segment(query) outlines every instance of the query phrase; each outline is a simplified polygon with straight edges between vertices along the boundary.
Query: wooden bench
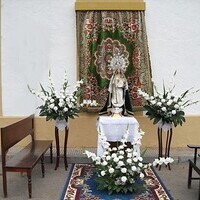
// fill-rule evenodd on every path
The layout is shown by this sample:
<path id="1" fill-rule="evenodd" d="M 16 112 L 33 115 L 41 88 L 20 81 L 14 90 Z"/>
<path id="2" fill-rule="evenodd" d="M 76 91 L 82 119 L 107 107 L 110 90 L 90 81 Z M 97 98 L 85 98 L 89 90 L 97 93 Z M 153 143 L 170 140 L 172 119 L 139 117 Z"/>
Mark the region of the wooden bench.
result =
<path id="1" fill-rule="evenodd" d="M 28 187 L 29 199 L 32 195 L 32 182 L 31 177 L 33 169 L 40 160 L 41 162 L 42 176 L 43 178 L 45 174 L 44 163 L 44 155 L 47 150 L 50 149 L 50 158 L 52 164 L 52 140 L 34 140 L 34 114 L 28 117 L 5 127 L 1 128 L 1 139 L 2 161 L 2 167 L 3 183 L 3 187 L 4 197 L 7 197 L 7 172 L 19 172 L 23 173 L 23 172 L 27 173 L 28 183 Z M 28 136 L 31 136 L 31 142 L 24 148 L 20 151 L 14 154 L 11 158 L 7 160 L 8 156 L 7 155 L 9 149 L 22 140 Z"/>
<path id="2" fill-rule="evenodd" d="M 193 160 L 189 159 L 189 163 L 188 178 L 188 188 L 191 188 L 191 184 L 192 180 L 199 180 L 199 195 L 198 199 L 200 200 L 200 169 L 198 165 L 197 167 L 197 150 L 200 149 L 200 145 L 187 145 L 189 148 L 194 149 L 194 156 Z M 198 177 L 195 176 L 194 178 L 192 174 L 193 170 L 195 170 L 198 175 Z"/>

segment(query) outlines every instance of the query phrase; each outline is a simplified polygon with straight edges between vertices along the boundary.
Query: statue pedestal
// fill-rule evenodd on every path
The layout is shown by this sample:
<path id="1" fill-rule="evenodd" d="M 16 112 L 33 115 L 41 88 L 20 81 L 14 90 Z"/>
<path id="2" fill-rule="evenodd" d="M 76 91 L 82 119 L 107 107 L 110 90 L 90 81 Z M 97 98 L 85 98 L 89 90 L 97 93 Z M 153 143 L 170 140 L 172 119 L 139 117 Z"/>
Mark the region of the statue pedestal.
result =
<path id="1" fill-rule="evenodd" d="M 100 132 L 104 133 L 106 137 L 108 142 L 116 142 L 114 143 L 121 141 L 122 138 L 124 134 L 128 131 L 129 131 L 129 134 L 127 140 L 128 142 L 132 142 L 134 139 L 134 138 L 138 136 L 138 132 L 139 124 L 137 120 L 133 117 L 126 117 L 124 116 L 120 117 L 100 116 L 98 121 L 97 124 L 97 130 L 100 130 L 97 132 Z M 101 143 L 100 136 L 98 136 L 97 151 L 97 155 L 99 156 L 103 155 L 104 150 Z M 135 147 L 139 155 L 140 155 L 140 145 L 135 146 Z"/>

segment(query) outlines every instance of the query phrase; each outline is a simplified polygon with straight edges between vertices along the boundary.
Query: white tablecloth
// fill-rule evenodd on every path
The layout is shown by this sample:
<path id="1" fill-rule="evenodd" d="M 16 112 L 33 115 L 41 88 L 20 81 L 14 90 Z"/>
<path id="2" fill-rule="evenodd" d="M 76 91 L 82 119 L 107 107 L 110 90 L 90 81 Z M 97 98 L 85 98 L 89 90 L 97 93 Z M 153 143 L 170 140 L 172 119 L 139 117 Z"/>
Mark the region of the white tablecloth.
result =
<path id="1" fill-rule="evenodd" d="M 128 127 L 129 131 L 128 141 L 131 142 L 133 141 L 135 135 L 138 133 L 139 125 L 138 121 L 133 117 L 121 117 L 115 118 L 107 116 L 100 116 L 98 121 L 97 124 L 97 130 L 102 133 L 104 133 L 107 138 L 107 141 L 111 141 L 113 142 L 120 141 L 125 133 Z M 102 155 L 104 150 L 103 150 L 101 142 L 100 144 L 99 136 L 98 138 L 97 155 L 100 156 Z M 135 147 L 137 148 L 138 154 L 139 152 L 140 146 Z"/>

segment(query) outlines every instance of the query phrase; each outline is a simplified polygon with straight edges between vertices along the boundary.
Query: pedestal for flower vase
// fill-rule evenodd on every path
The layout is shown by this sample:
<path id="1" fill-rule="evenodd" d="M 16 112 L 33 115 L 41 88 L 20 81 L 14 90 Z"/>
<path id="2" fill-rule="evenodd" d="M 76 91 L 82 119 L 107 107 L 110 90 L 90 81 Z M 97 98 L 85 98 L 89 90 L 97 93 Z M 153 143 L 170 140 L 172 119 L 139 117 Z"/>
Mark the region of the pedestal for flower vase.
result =
<path id="1" fill-rule="evenodd" d="M 157 130 L 158 140 L 158 159 L 163 157 L 166 158 L 170 157 L 170 152 L 172 137 L 173 130 L 172 128 L 172 124 L 166 124 L 168 125 L 159 126 Z M 163 134 L 167 134 L 166 137 L 165 144 L 163 144 Z M 165 165 L 167 166 L 169 170 L 171 170 L 170 163 L 169 163 Z M 159 170 L 161 169 L 161 165 L 159 165 Z"/>
<path id="2" fill-rule="evenodd" d="M 59 135 L 59 131 L 63 131 L 65 132 L 64 147 L 64 161 L 66 171 L 68 167 L 67 158 L 67 147 L 68 135 L 69 129 L 68 124 L 68 120 L 56 120 L 55 129 L 55 133 L 56 149 L 56 162 L 55 169 L 56 171 L 59 166 L 60 156 L 60 146 Z"/>

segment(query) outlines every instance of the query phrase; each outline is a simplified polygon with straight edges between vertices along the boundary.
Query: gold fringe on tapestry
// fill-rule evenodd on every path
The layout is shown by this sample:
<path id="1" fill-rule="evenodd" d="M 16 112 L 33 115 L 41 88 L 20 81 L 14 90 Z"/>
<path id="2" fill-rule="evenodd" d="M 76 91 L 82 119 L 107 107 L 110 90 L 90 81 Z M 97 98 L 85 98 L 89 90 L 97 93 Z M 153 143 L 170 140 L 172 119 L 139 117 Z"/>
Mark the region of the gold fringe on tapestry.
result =
<path id="1" fill-rule="evenodd" d="M 146 6 L 145 2 L 142 0 L 105 0 L 77 0 L 75 3 L 75 8 L 76 12 L 78 10 L 145 10 Z"/>

